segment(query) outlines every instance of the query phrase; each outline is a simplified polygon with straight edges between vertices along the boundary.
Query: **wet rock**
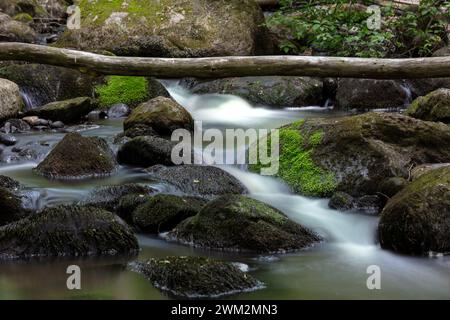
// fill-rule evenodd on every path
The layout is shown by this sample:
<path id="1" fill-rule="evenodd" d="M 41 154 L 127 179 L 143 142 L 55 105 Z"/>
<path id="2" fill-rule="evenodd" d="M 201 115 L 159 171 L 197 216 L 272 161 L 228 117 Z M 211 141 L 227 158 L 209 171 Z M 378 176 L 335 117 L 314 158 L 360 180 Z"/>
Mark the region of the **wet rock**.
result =
<path id="1" fill-rule="evenodd" d="M 89 121 L 94 121 L 104 119 L 108 117 L 106 112 L 101 110 L 94 110 L 90 112 L 86 116 Z"/>
<path id="2" fill-rule="evenodd" d="M 194 3 L 189 1 L 169 0 L 163 3 L 150 1 L 140 1 L 137 11 L 135 6 L 123 6 L 119 3 L 107 3 L 86 1 L 79 4 L 82 13 L 81 30 L 67 30 L 56 44 L 60 47 L 69 47 L 87 51 L 98 51 L 105 50 L 120 56 L 193 57 L 266 54 L 271 53 L 272 48 L 264 22 L 264 15 L 256 2 L 247 0 L 223 0 L 211 2 L 204 0 L 200 0 Z"/>
<path id="3" fill-rule="evenodd" d="M 29 117 L 25 117 L 21 119 L 26 122 L 29 126 L 36 126 L 40 124 L 40 120 L 39 117 L 35 116 L 27 116 Z"/>
<path id="4" fill-rule="evenodd" d="M 120 118 L 128 116 L 130 114 L 131 110 L 126 104 L 115 104 L 108 109 L 107 114 L 108 118 Z"/>
<path id="5" fill-rule="evenodd" d="M 408 92 L 405 87 L 401 82 L 392 80 L 350 79 L 343 78 L 338 80 L 336 96 L 336 108 L 345 110 L 346 109 L 356 109 L 364 111 L 365 110 L 385 108 L 392 108 L 403 107 L 408 101 Z"/>
<path id="6" fill-rule="evenodd" d="M 7 134 L 0 133 L 0 143 L 3 144 L 7 146 L 11 146 L 16 144 L 17 143 L 17 139 L 14 136 Z"/>
<path id="7" fill-rule="evenodd" d="M 225 171 L 216 167 L 211 166 L 193 165 L 183 165 L 172 167 L 166 167 L 162 165 L 156 165 L 145 170 L 149 175 L 149 177 L 158 181 L 162 181 L 171 184 L 184 193 L 192 195 L 213 196 L 227 194 L 243 194 L 249 192 L 241 183 L 241 182 Z"/>
<path id="8" fill-rule="evenodd" d="M 2 186 L 0 189 L 0 226 L 4 225 L 17 220 L 21 218 L 23 215 L 22 205 L 20 197 Z"/>
<path id="9" fill-rule="evenodd" d="M 0 42 L 15 42 L 34 43 L 38 43 L 38 36 L 36 32 L 25 23 L 12 19 L 11 17 L 5 14 L 0 12 Z"/>
<path id="10" fill-rule="evenodd" d="M 450 167 L 443 167 L 424 174 L 390 199 L 383 210 L 379 224 L 379 237 L 382 248 L 408 254 L 426 254 L 430 251 L 442 253 L 446 253 L 450 252 Z"/>
<path id="11" fill-rule="evenodd" d="M 88 195 L 85 199 L 81 201 L 81 204 L 86 205 L 90 205 L 103 208 L 104 209 L 113 212 L 117 207 L 121 198 L 126 195 L 131 195 L 142 196 L 148 195 L 156 191 L 150 187 L 133 183 L 129 183 L 131 184 L 127 184 L 112 186 L 103 186 L 94 188 Z"/>
<path id="12" fill-rule="evenodd" d="M 55 101 L 62 101 L 79 97 L 93 97 L 93 89 L 97 80 L 98 79 L 87 73 L 83 73 L 74 69 L 38 64 L 9 63 L 4 66 L 0 67 L 0 77 L 11 80 L 19 85 L 28 109 L 42 106 Z"/>
<path id="13" fill-rule="evenodd" d="M 113 153 L 104 139 L 95 137 L 83 137 L 77 133 L 68 133 L 53 149 L 47 157 L 39 164 L 35 170 L 39 173 L 49 178 L 64 179 L 77 179 L 102 176 L 109 175 L 117 170 L 117 164 Z"/>
<path id="14" fill-rule="evenodd" d="M 193 93 L 197 94 L 216 93 L 236 95 L 254 103 L 278 107 L 298 107 L 316 105 L 322 105 L 323 99 L 323 82 L 315 78 L 303 77 L 289 77 L 273 76 L 271 77 L 253 77 L 227 78 L 208 81 L 184 82 Z"/>
<path id="15" fill-rule="evenodd" d="M 23 104 L 20 94 L 18 85 L 13 82 L 5 79 L 0 79 L 0 120 L 14 117 L 21 111 Z"/>
<path id="16" fill-rule="evenodd" d="M 279 252 L 290 251 L 304 248 L 320 240 L 320 237 L 303 227 L 290 220 L 278 210 L 259 201 L 240 195 L 225 195 L 211 201 L 195 216 L 187 219 L 181 223 L 168 235 L 169 239 L 173 239 L 196 246 L 221 250 L 264 252 Z"/>
<path id="17" fill-rule="evenodd" d="M 290 185 L 298 193 L 313 196 L 328 197 L 337 191 L 343 191 L 354 197 L 360 197 L 366 195 L 375 195 L 381 192 L 380 186 L 385 179 L 392 177 L 409 178 L 411 166 L 429 163 L 443 163 L 450 162 L 450 127 L 444 124 L 418 120 L 407 116 L 393 113 L 378 113 L 372 112 L 361 115 L 330 119 L 309 119 L 291 124 L 280 129 L 280 148 L 279 169 L 277 175 Z"/>
<path id="18" fill-rule="evenodd" d="M 400 177 L 392 177 L 383 181 L 380 186 L 380 192 L 388 197 L 392 197 L 393 196 L 400 191 L 405 187 L 408 185 L 408 181 L 404 178 Z"/>
<path id="19" fill-rule="evenodd" d="M 65 123 L 74 123 L 79 121 L 86 115 L 96 107 L 91 98 L 85 97 L 81 97 L 68 100 L 49 103 L 49 104 L 33 109 L 27 112 L 27 115 L 33 116 L 33 115 L 37 116 L 41 118 L 49 119 L 53 121 L 61 121 Z"/>
<path id="20" fill-rule="evenodd" d="M 423 79 L 409 79 L 405 80 L 407 86 L 411 91 L 412 97 L 416 98 L 419 97 L 424 96 L 434 91 L 439 89 L 444 88 L 450 89 L 450 78 L 427 78 Z"/>
<path id="21" fill-rule="evenodd" d="M 261 288 L 262 284 L 249 275 L 240 270 L 236 264 L 202 257 L 185 257 L 168 257 L 161 259 L 151 259 L 146 262 L 135 262 L 130 264 L 130 268 L 134 271 L 141 273 L 151 281 L 154 286 L 177 297 L 190 298 L 215 298 L 226 295 L 255 290 Z"/>
<path id="22" fill-rule="evenodd" d="M 173 100 L 165 97 L 158 97 L 140 105 L 132 111 L 131 115 L 124 121 L 124 130 L 127 130 L 136 126 L 144 126 L 151 127 L 157 134 L 165 136 L 170 136 L 174 130 L 182 128 L 193 131 L 194 126 L 194 122 L 190 114 L 181 106 Z"/>
<path id="23" fill-rule="evenodd" d="M 145 203 L 149 198 L 150 200 L 151 195 L 139 194 L 135 194 L 131 194 L 125 195 L 120 198 L 117 206 L 115 210 L 115 213 L 124 220 L 131 225 L 133 225 L 133 220 L 132 215 L 136 208 Z"/>
<path id="24" fill-rule="evenodd" d="M 172 148 L 177 144 L 171 141 L 155 136 L 140 136 L 132 139 L 121 146 L 118 152 L 117 157 L 119 163 L 124 164 L 143 167 L 147 167 L 159 164 L 168 165 L 173 165 L 171 158 Z"/>
<path id="25" fill-rule="evenodd" d="M 343 211 L 351 211 L 369 215 L 378 215 L 383 207 L 384 203 L 383 199 L 376 195 L 365 195 L 361 197 L 354 197 L 344 192 L 335 192 L 329 201 L 328 206 L 332 209 Z"/>
<path id="26" fill-rule="evenodd" d="M 433 164 L 425 164 L 414 167 L 411 171 L 411 179 L 412 181 L 416 180 L 422 176 L 422 175 L 431 171 L 437 169 L 450 166 L 450 163 L 435 163 Z"/>
<path id="27" fill-rule="evenodd" d="M 6 176 L 0 175 L 0 187 L 2 187 L 10 190 L 17 191 L 22 188 L 21 184 L 17 181 L 11 178 Z"/>
<path id="28" fill-rule="evenodd" d="M 14 133 L 19 132 L 17 133 L 29 132 L 31 129 L 30 125 L 24 121 L 19 119 L 10 119 L 6 122 L 5 123 L 4 128 L 4 132 L 8 134 L 10 133 Z"/>
<path id="29" fill-rule="evenodd" d="M 45 209 L 40 213 L 32 215 L 23 219 L 0 228 L 0 259 L 16 259 L 34 257 L 42 257 L 57 256 L 72 257 L 100 255 L 135 254 L 139 249 L 137 240 L 130 227 L 117 216 L 107 211 L 98 208 L 86 206 L 61 206 Z"/>
<path id="30" fill-rule="evenodd" d="M 172 195 L 159 194 L 150 198 L 143 204 L 137 207 L 132 214 L 134 225 L 142 231 L 146 233 L 159 233 L 171 230 L 182 221 L 187 218 L 196 215 L 206 203 L 207 201 L 201 198 L 189 197 L 183 197 Z"/>
<path id="31" fill-rule="evenodd" d="M 441 89 L 434 91 L 425 96 L 417 98 L 408 108 L 405 113 L 407 115 L 415 118 L 424 120 L 429 121 L 438 121 L 446 123 L 450 123 L 450 89 Z"/>
<path id="32" fill-rule="evenodd" d="M 51 128 L 54 129 L 60 129 L 64 128 L 65 124 L 61 121 L 54 121 L 56 122 L 52 122 L 50 125 Z"/>

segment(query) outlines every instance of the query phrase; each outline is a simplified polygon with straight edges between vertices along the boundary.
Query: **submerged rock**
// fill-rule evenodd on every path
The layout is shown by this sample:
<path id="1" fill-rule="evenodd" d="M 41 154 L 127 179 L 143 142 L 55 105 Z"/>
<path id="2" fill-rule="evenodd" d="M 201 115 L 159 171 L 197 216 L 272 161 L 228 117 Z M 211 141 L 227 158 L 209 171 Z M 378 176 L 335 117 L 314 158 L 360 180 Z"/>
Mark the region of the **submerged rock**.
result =
<path id="1" fill-rule="evenodd" d="M 161 259 L 151 259 L 146 262 L 137 262 L 130 264 L 131 269 L 142 274 L 151 281 L 154 286 L 171 294 L 177 297 L 192 298 L 213 298 L 242 292 L 251 291 L 261 288 L 262 284 L 251 276 L 241 271 L 237 265 L 229 262 L 225 262 L 208 258 L 198 257 L 168 257 Z"/>
<path id="2" fill-rule="evenodd" d="M 4 79 L 0 79 L 0 120 L 2 120 L 16 116 L 21 110 L 23 106 L 23 104 L 18 85 L 8 80 Z"/>
<path id="3" fill-rule="evenodd" d="M 159 233 L 172 230 L 180 222 L 189 217 L 196 215 L 205 204 L 207 201 L 201 198 L 189 197 L 182 197 L 174 195 L 159 194 L 150 198 L 144 203 L 136 208 L 132 214 L 134 225 L 146 233 Z"/>
<path id="4" fill-rule="evenodd" d="M 280 211 L 259 201 L 240 195 L 225 195 L 210 202 L 195 216 L 187 219 L 178 225 L 168 236 L 169 238 L 201 247 L 222 250 L 262 252 L 280 252 L 297 250 L 307 247 L 320 240 L 319 236 L 290 220 Z"/>
<path id="5" fill-rule="evenodd" d="M 27 115 L 32 116 L 37 116 L 41 118 L 48 119 L 55 121 L 61 121 L 65 123 L 74 123 L 79 121 L 90 112 L 96 108 L 96 106 L 93 102 L 91 98 L 85 97 L 81 97 L 63 101 L 53 102 L 37 108 L 31 110 L 27 112 Z"/>
<path id="6" fill-rule="evenodd" d="M 151 194 L 155 191 L 153 188 L 147 186 L 134 183 L 130 183 L 128 184 L 119 185 L 111 186 L 102 186 L 94 188 L 81 203 L 83 205 L 89 205 L 99 207 L 109 211 L 114 211 L 117 207 L 121 198 L 126 195 L 130 195 L 143 196 Z"/>
<path id="7" fill-rule="evenodd" d="M 84 0 L 78 3 L 82 13 L 81 30 L 67 30 L 56 44 L 61 47 L 77 48 L 84 51 L 97 51 L 106 50 L 117 55 L 130 56 L 185 57 L 248 55 L 270 53 L 272 48 L 271 44 L 268 39 L 262 11 L 256 2 L 248 0 L 220 0 L 211 2 L 207 0 L 190 1 L 168 0 L 163 2 L 155 1 L 128 1 L 127 6 L 123 6 L 121 1 L 117 2 L 93 1 Z"/>
<path id="8" fill-rule="evenodd" d="M 174 186 L 184 193 L 192 195 L 213 196 L 227 194 L 241 194 L 249 192 L 235 177 L 223 170 L 213 166 L 191 165 L 183 165 L 172 167 L 166 167 L 162 165 L 157 165 L 144 170 L 149 174 L 150 178 L 168 183 Z"/>
<path id="9" fill-rule="evenodd" d="M 113 173 L 117 168 L 117 164 L 113 153 L 104 139 L 95 137 L 83 137 L 77 133 L 68 133 L 53 149 L 47 157 L 35 169 L 38 173 L 50 178 L 63 179 L 76 179 L 103 176 Z"/>
<path id="10" fill-rule="evenodd" d="M 60 206 L 46 209 L 40 213 L 35 214 L 0 228 L 0 259 L 16 259 L 34 257 L 53 256 L 76 257 L 81 256 L 102 255 L 135 254 L 139 249 L 137 240 L 130 227 L 117 216 L 109 212 L 98 208 L 86 206 Z"/>
<path id="11" fill-rule="evenodd" d="M 408 108 L 405 113 L 405 114 L 415 118 L 424 120 L 429 121 L 438 121 L 446 123 L 450 123 L 450 89 L 441 89 L 434 91 L 425 96 L 417 98 Z"/>
<path id="12" fill-rule="evenodd" d="M 17 143 L 17 139 L 14 136 L 7 134 L 0 133 L 0 144 L 6 145 L 7 146 L 11 146 L 16 144 Z"/>
<path id="13" fill-rule="evenodd" d="M 157 134 L 165 136 L 170 136 L 175 129 L 186 129 L 193 132 L 194 126 L 194 122 L 191 116 L 183 107 L 173 100 L 165 97 L 157 97 L 142 104 L 133 110 L 131 114 L 124 122 L 124 130 L 130 129 L 136 126 L 144 126 L 152 128 Z"/>
<path id="14" fill-rule="evenodd" d="M 239 96 L 254 103 L 278 107 L 299 107 L 315 105 L 321 105 L 323 101 L 323 82 L 317 79 L 306 77 L 289 77 L 274 76 L 270 77 L 252 77 L 228 78 L 206 81 L 184 82 L 193 93 L 198 94 L 212 93 L 231 94 Z"/>
<path id="15" fill-rule="evenodd" d="M 408 91 L 402 83 L 394 80 L 349 79 L 343 78 L 338 81 L 336 96 L 336 107 L 340 109 L 352 109 L 365 110 L 385 108 L 392 108 L 403 107 L 408 101 Z"/>
<path id="16" fill-rule="evenodd" d="M 424 174 L 401 191 L 389 200 L 382 213 L 378 228 L 379 232 L 380 243 L 383 248 L 403 253 L 412 254 L 426 254 L 430 251 L 442 253 L 450 253 L 450 167 L 444 167 Z"/>
<path id="17" fill-rule="evenodd" d="M 168 165 L 173 165 L 171 157 L 172 150 L 176 143 L 169 140 L 154 136 L 140 136 L 130 140 L 121 146 L 118 152 L 117 157 L 119 163 L 124 164 L 143 167 L 147 167 L 159 164 Z"/>
<path id="18" fill-rule="evenodd" d="M 381 189 L 382 182 L 391 177 L 398 177 L 408 179 L 412 165 L 428 163 L 450 162 L 450 127 L 441 123 L 426 122 L 402 115 L 393 113 L 377 113 L 371 112 L 362 115 L 332 119 L 309 119 L 296 122 L 280 129 L 280 152 L 278 176 L 286 182 L 298 193 L 313 196 L 329 197 L 336 191 L 343 191 L 355 197 L 360 197 L 366 195 L 376 195 Z M 251 166 L 251 170 L 256 170 L 262 166 Z"/>

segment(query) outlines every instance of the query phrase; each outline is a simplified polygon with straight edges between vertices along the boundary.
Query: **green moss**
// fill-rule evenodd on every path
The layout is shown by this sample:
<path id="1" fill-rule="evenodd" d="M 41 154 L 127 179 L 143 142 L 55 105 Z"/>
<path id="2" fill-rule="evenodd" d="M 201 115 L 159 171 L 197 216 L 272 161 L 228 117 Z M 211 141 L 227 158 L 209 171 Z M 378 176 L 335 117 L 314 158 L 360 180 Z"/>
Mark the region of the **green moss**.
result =
<path id="1" fill-rule="evenodd" d="M 302 134 L 301 128 L 304 121 L 303 120 L 292 123 L 291 125 L 281 128 L 279 132 L 280 144 L 279 169 L 277 176 L 281 178 L 293 188 L 295 192 L 310 196 L 329 197 L 336 188 L 337 184 L 334 174 L 321 168 L 314 163 L 312 156 L 315 148 L 321 144 L 324 135 L 324 131 L 317 131 L 307 134 Z M 258 171 L 261 169 L 261 164 L 249 166 L 251 171 Z"/>
<path id="2" fill-rule="evenodd" d="M 33 21 L 33 17 L 30 14 L 26 13 L 19 13 L 13 17 L 14 20 L 22 22 L 27 24 L 32 22 Z"/>
<path id="3" fill-rule="evenodd" d="M 99 102 L 101 107 L 107 107 L 119 103 L 123 103 L 130 106 L 134 106 L 147 100 L 148 98 L 148 80 L 144 77 L 116 76 L 111 76 L 107 78 L 107 84 L 96 87 L 96 92 L 99 96 Z"/>

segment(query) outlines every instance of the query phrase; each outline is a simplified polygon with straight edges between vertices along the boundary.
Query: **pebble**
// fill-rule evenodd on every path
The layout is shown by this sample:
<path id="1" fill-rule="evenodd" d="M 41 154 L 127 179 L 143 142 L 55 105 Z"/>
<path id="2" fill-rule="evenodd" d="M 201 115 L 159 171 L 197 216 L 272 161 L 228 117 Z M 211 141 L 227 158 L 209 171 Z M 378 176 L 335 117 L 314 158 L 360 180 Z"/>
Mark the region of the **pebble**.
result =
<path id="1" fill-rule="evenodd" d="M 50 124 L 51 129 L 52 128 L 55 129 L 59 129 L 64 127 L 64 123 L 60 121 L 56 121 Z"/>
<path id="2" fill-rule="evenodd" d="M 40 125 L 40 121 L 39 117 L 35 116 L 29 116 L 22 118 L 22 120 L 29 124 L 29 125 L 34 126 Z"/>

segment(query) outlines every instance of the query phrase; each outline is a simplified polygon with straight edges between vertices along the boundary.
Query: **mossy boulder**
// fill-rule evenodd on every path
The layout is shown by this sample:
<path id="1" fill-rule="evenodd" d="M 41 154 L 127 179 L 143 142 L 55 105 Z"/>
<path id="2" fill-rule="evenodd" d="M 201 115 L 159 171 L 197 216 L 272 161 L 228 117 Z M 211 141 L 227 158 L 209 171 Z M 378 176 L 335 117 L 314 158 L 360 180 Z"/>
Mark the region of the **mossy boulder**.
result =
<path id="1" fill-rule="evenodd" d="M 84 137 L 77 133 L 68 133 L 53 149 L 47 157 L 39 164 L 35 170 L 36 172 L 49 178 L 62 179 L 78 179 L 102 176 L 109 175 L 117 170 L 117 164 L 114 155 L 107 143 L 104 139 L 95 137 Z"/>
<path id="2" fill-rule="evenodd" d="M 119 204 L 121 198 L 127 195 L 146 196 L 156 191 L 152 188 L 144 185 L 133 183 L 129 183 L 125 184 L 110 186 L 100 186 L 93 189 L 79 204 L 94 206 L 102 208 L 108 211 L 114 212 Z"/>
<path id="3" fill-rule="evenodd" d="M 170 136 L 175 129 L 185 129 L 193 131 L 194 126 L 194 122 L 190 114 L 180 105 L 172 99 L 164 97 L 158 97 L 143 103 L 133 110 L 131 114 L 124 122 L 124 130 L 127 130 L 137 126 L 144 126 L 152 128 L 157 134 L 165 136 Z"/>
<path id="4" fill-rule="evenodd" d="M 450 167 L 446 167 L 434 170 L 423 175 L 405 188 L 389 200 L 382 213 L 378 228 L 379 232 L 380 243 L 383 248 L 407 254 L 426 254 L 430 251 L 444 253 L 450 253 Z"/>
<path id="5" fill-rule="evenodd" d="M 27 24 L 17 20 L 12 19 L 11 17 L 5 14 L 0 13 L 0 42 L 17 42 L 34 43 L 38 42 L 38 36 L 36 32 L 29 26 Z"/>
<path id="6" fill-rule="evenodd" d="M 15 116 L 22 110 L 23 104 L 18 85 L 11 81 L 4 79 L 0 79 L 0 120 L 5 120 L 3 119 L 11 118 Z"/>
<path id="7" fill-rule="evenodd" d="M 13 16 L 17 14 L 24 13 L 28 14 L 31 16 L 44 17 L 48 16 L 48 13 L 42 5 L 47 0 L 2 0 L 0 3 L 0 11 L 5 13 L 8 15 Z M 51 2 L 61 2 L 66 0 L 55 0 Z"/>
<path id="8" fill-rule="evenodd" d="M 424 96 L 434 91 L 439 89 L 444 88 L 450 89 L 450 78 L 425 78 L 421 79 L 409 79 L 405 80 L 405 83 L 410 90 L 413 98 Z"/>
<path id="9" fill-rule="evenodd" d="M 425 164 L 419 165 L 415 167 L 411 170 L 411 177 L 410 177 L 412 181 L 416 180 L 422 176 L 424 174 L 436 169 L 444 167 L 449 167 L 450 163 L 433 163 L 431 164 Z"/>
<path id="10" fill-rule="evenodd" d="M 81 0 L 78 4 L 81 10 L 81 30 L 67 30 L 56 44 L 61 47 L 72 47 L 87 51 L 93 51 L 106 50 L 117 55 L 130 56 L 185 57 L 244 55 L 270 53 L 271 47 L 267 37 L 267 30 L 264 26 L 264 16 L 257 3 L 252 0 L 219 0 L 215 1 L 203 0 L 193 1 L 181 0 L 144 1 L 137 0 L 117 1 L 97 0 L 99 1 Z"/>
<path id="11" fill-rule="evenodd" d="M 184 82 L 191 91 L 196 94 L 216 93 L 237 95 L 253 103 L 277 107 L 299 107 L 315 105 L 321 105 L 323 101 L 323 82 L 318 79 L 306 77 L 289 77 L 273 76 L 271 77 L 252 77 L 230 78 L 219 79 L 210 81 L 186 81 Z"/>
<path id="12" fill-rule="evenodd" d="M 404 85 L 399 81 L 391 80 L 354 79 L 351 78 L 347 79 L 343 78 L 338 80 L 335 103 L 337 108 L 345 110 L 350 109 L 366 110 L 384 108 L 395 108 L 405 106 L 408 101 L 408 92 Z"/>
<path id="13" fill-rule="evenodd" d="M 181 165 L 172 167 L 168 167 L 161 165 L 158 165 L 145 169 L 151 179 L 167 183 L 175 187 L 184 193 L 197 196 L 202 196 L 211 197 L 226 194 L 243 194 L 249 192 L 244 185 L 238 180 L 230 174 L 219 168 L 211 166 L 195 165 Z"/>
<path id="14" fill-rule="evenodd" d="M 262 283 L 240 270 L 236 264 L 203 257 L 182 257 L 168 257 L 161 259 L 151 259 L 146 262 L 134 262 L 129 265 L 131 269 L 142 274 L 151 281 L 154 286 L 168 293 L 173 296 L 183 298 L 216 298 L 225 295 L 236 294 L 240 292 L 252 291 L 262 287 Z"/>
<path id="15" fill-rule="evenodd" d="M 206 203 L 207 201 L 203 199 L 194 197 L 184 197 L 173 195 L 159 194 L 150 198 L 143 204 L 137 207 L 133 214 L 132 214 L 134 225 L 144 232 L 149 233 L 159 233 L 171 230 L 182 221 L 187 218 L 196 215 Z"/>
<path id="16" fill-rule="evenodd" d="M 23 213 L 21 200 L 19 196 L 12 192 L 8 189 L 4 187 L 0 187 L 0 226 L 4 225 L 17 220 L 21 218 Z"/>
<path id="17" fill-rule="evenodd" d="M 260 201 L 239 195 L 225 195 L 211 201 L 195 216 L 187 219 L 178 225 L 174 230 L 169 233 L 168 237 L 182 242 L 205 248 L 236 251 L 247 251 L 263 253 L 291 251 L 307 247 L 320 240 L 319 236 L 289 219 L 280 211 Z"/>
<path id="18" fill-rule="evenodd" d="M 147 167 L 159 164 L 168 165 L 173 165 L 171 158 L 172 149 L 176 144 L 175 142 L 155 136 L 140 136 L 130 140 L 121 146 L 118 152 L 117 157 L 119 163 L 124 164 L 143 167 Z"/>
<path id="19" fill-rule="evenodd" d="M 429 121 L 438 121 L 446 123 L 450 123 L 450 89 L 443 88 L 432 92 L 425 96 L 417 98 L 408 108 L 405 113 L 405 114 L 415 118 L 424 120 Z"/>
<path id="20" fill-rule="evenodd" d="M 61 121 L 64 123 L 75 123 L 80 121 L 85 116 L 96 108 L 96 105 L 91 98 L 87 97 L 81 97 L 63 101 L 53 102 L 37 108 L 31 110 L 26 113 L 27 116 L 38 116 L 39 118 L 52 120 L 53 121 Z"/>
<path id="21" fill-rule="evenodd" d="M 427 163 L 437 163 L 450 162 L 450 127 L 441 123 L 426 122 L 396 113 L 378 113 L 372 112 L 361 115 L 329 119 L 318 118 L 299 121 L 280 129 L 280 151 L 278 176 L 288 183 L 298 193 L 313 196 L 329 197 L 336 191 L 342 191 L 356 197 L 378 194 L 381 184 L 385 179 L 392 177 L 408 178 L 412 166 Z M 261 165 L 254 165 L 250 168 L 256 171 L 260 169 Z"/>
<path id="22" fill-rule="evenodd" d="M 117 216 L 107 211 L 98 208 L 86 206 L 73 206 L 48 207 L 38 214 L 34 214 L 23 219 L 0 228 L 0 259 L 13 259 L 56 256 L 72 257 L 100 255 L 136 254 L 139 248 L 137 240 L 130 227 Z"/>
<path id="23" fill-rule="evenodd" d="M 28 97 L 28 107 L 31 108 L 39 107 L 55 101 L 62 101 L 79 97 L 92 97 L 94 92 L 94 87 L 97 81 L 97 77 L 87 73 L 82 73 L 78 70 L 41 64 L 15 63 L 8 63 L 0 68 L 0 77 L 10 80 L 18 84 L 21 89 Z"/>

